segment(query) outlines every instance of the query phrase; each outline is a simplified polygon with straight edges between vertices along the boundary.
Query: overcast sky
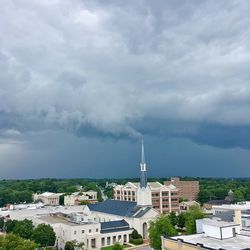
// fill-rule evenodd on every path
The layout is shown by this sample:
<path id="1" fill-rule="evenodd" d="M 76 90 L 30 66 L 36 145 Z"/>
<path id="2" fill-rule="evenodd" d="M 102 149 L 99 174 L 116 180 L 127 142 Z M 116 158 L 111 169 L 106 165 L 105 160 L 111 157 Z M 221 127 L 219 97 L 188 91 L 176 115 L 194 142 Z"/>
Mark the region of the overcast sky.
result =
<path id="1" fill-rule="evenodd" d="M 140 149 L 140 138 L 144 135 L 146 156 L 150 177 L 161 176 L 184 175 L 193 176 L 250 177 L 250 1 L 245 0 L 195 1 L 187 0 L 138 1 L 52 0 L 1 0 L 0 17 L 0 178 L 75 177 L 137 177 L 139 173 Z"/>

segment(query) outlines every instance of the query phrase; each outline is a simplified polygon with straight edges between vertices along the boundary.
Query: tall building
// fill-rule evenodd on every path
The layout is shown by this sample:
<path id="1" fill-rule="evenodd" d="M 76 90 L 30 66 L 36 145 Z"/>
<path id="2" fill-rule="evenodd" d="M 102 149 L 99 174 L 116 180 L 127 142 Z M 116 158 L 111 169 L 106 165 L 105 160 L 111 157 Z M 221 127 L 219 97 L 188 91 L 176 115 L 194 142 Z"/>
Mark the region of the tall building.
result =
<path id="1" fill-rule="evenodd" d="M 179 195 L 181 198 L 185 198 L 189 200 L 190 201 L 197 200 L 199 191 L 199 181 L 185 181 L 179 180 L 181 179 L 177 177 L 173 177 L 170 181 L 165 181 L 164 184 L 167 185 L 173 185 L 179 189 Z"/>
<path id="2" fill-rule="evenodd" d="M 142 141 L 141 161 L 140 166 L 140 183 L 136 182 L 129 182 L 124 185 L 116 185 L 114 189 L 114 200 L 136 201 L 139 206 L 145 206 L 152 205 L 158 212 L 162 213 L 179 212 L 179 190 L 174 185 L 170 185 L 166 186 L 158 182 L 147 182 L 147 168 L 145 158 L 144 145 Z"/>

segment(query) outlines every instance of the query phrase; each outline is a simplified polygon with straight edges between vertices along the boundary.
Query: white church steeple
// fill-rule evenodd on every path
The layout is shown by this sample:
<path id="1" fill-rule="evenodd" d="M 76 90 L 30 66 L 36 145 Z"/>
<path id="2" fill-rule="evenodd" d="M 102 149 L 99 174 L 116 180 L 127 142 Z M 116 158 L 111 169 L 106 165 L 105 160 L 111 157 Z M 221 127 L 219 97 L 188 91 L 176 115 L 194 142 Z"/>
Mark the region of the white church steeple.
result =
<path id="1" fill-rule="evenodd" d="M 150 188 L 147 182 L 147 173 L 144 148 L 144 142 L 142 138 L 141 152 L 141 156 L 140 171 L 140 184 L 137 190 L 137 204 L 140 206 L 151 206 L 152 204 L 152 196 Z"/>

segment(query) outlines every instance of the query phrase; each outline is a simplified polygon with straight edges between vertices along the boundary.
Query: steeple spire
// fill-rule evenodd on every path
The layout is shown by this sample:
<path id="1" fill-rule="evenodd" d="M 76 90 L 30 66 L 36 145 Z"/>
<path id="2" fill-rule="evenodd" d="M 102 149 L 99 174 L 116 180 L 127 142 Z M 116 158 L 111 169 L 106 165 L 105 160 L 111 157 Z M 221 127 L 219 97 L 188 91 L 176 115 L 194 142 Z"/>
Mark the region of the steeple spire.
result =
<path id="1" fill-rule="evenodd" d="M 147 179 L 146 164 L 145 158 L 144 147 L 144 142 L 142 137 L 142 144 L 141 159 L 141 164 L 140 162 L 141 169 L 140 184 L 140 188 L 146 188 L 147 186 Z"/>

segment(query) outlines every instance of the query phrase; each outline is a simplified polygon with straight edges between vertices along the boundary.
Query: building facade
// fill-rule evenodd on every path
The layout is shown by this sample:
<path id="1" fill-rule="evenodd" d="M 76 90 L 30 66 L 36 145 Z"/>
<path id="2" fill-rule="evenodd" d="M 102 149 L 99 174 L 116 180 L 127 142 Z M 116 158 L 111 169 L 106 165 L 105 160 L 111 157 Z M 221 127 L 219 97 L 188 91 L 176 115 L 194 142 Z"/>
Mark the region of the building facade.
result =
<path id="1" fill-rule="evenodd" d="M 160 212 L 161 213 L 179 212 L 179 191 L 176 187 L 172 185 L 166 186 L 158 182 L 149 182 L 148 185 L 151 195 L 151 200 L 153 208 Z M 114 199 L 116 200 L 133 201 L 137 202 L 137 191 L 139 188 L 140 183 L 130 182 L 129 182 L 124 185 L 117 185 L 114 189 Z"/>
<path id="2" fill-rule="evenodd" d="M 89 203 L 93 203 L 97 202 L 97 192 L 92 190 L 85 192 L 76 192 L 70 195 L 64 196 L 64 205 L 67 206 L 79 205 L 80 204 L 83 202 Z"/>
<path id="3" fill-rule="evenodd" d="M 34 194 L 33 196 L 33 200 L 35 201 L 39 200 L 43 202 L 44 205 L 52 206 L 56 206 L 59 205 L 59 197 L 63 194 L 59 193 L 53 193 L 49 192 L 45 192 L 41 194 Z"/>
<path id="4" fill-rule="evenodd" d="M 199 181 L 185 181 L 179 180 L 181 179 L 177 177 L 173 177 L 170 181 L 165 181 L 164 184 L 165 185 L 167 186 L 172 184 L 173 185 L 177 188 L 179 189 L 179 197 L 188 199 L 190 201 L 197 200 L 199 191 Z"/>

